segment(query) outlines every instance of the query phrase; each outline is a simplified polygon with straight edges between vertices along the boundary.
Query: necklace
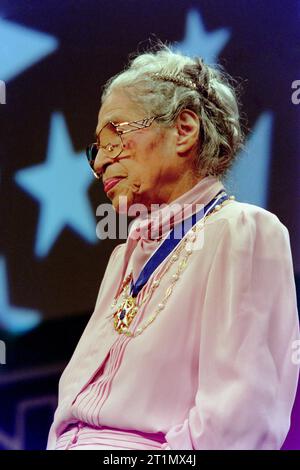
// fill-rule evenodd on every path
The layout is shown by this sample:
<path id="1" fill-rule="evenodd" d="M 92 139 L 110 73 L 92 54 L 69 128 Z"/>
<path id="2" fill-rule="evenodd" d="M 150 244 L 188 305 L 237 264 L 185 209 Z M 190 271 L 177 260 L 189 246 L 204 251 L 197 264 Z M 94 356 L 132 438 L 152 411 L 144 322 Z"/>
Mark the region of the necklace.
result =
<path id="1" fill-rule="evenodd" d="M 165 268 L 158 279 L 154 280 L 147 294 L 138 305 L 136 299 L 137 297 L 130 294 L 130 285 L 133 280 L 133 276 L 132 271 L 124 280 L 121 287 L 121 293 L 119 297 L 115 297 L 111 307 L 114 313 L 109 315 L 109 318 L 113 317 L 113 325 L 115 330 L 120 334 L 124 334 L 131 337 L 135 337 L 141 334 L 156 318 L 160 312 L 164 309 L 168 299 L 172 293 L 174 286 L 187 266 L 188 260 L 193 251 L 193 244 L 197 237 L 197 233 L 202 227 L 207 218 L 214 213 L 220 210 L 222 206 L 236 198 L 233 196 L 228 196 L 223 191 L 219 199 L 224 198 L 224 193 L 227 197 L 220 204 L 216 204 L 204 217 L 191 228 L 176 247 L 173 254 L 166 264 Z M 164 296 L 154 312 L 144 323 L 141 327 L 137 328 L 135 332 L 129 330 L 130 325 L 141 307 L 151 296 L 154 290 L 159 286 L 161 278 L 167 273 L 173 264 L 179 260 L 176 272 L 172 275 L 170 284 L 166 290 Z M 122 301 L 118 304 L 119 298 Z"/>

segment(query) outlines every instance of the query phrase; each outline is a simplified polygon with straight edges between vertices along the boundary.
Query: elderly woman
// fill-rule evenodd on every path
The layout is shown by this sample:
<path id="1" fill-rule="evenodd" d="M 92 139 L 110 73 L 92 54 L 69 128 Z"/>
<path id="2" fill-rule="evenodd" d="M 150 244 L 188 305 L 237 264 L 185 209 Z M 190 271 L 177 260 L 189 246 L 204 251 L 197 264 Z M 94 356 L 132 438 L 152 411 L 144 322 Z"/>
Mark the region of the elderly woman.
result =
<path id="1" fill-rule="evenodd" d="M 104 89 L 96 133 L 98 141 L 87 148 L 89 161 L 96 176 L 102 179 L 105 190 L 117 212 L 123 212 L 122 195 L 127 208 L 142 207 L 147 211 L 134 219 L 127 241 L 114 249 L 101 284 L 94 312 L 59 383 L 59 402 L 49 436 L 47 449 L 279 449 L 288 433 L 299 369 L 292 363 L 292 344 L 299 336 L 295 288 L 288 230 L 275 215 L 257 206 L 237 201 L 227 194 L 222 181 L 241 145 L 241 132 L 235 92 L 223 72 L 207 65 L 199 58 L 193 59 L 173 52 L 166 46 L 160 46 L 136 57 L 123 72 L 109 80 Z"/>

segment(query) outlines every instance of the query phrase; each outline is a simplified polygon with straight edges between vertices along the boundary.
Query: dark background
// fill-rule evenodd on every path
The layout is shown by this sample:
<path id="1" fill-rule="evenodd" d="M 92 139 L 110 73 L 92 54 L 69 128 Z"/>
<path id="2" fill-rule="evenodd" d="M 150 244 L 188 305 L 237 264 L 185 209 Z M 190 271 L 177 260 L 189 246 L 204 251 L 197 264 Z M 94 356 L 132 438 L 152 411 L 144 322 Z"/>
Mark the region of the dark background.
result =
<path id="1" fill-rule="evenodd" d="M 295 0 L 282 1 L 236 0 L 174 0 L 116 1 L 92 0 L 80 1 L 62 0 L 32 1 L 0 0 L 0 79 L 6 82 L 6 105 L 0 105 L 0 201 L 1 209 L 0 262 L 0 337 L 6 344 L 6 364 L 0 365 L 0 449 L 43 449 L 56 404 L 58 380 L 93 310 L 100 283 L 110 254 L 118 240 L 99 240 L 96 235 L 96 208 L 100 203 L 108 202 L 101 186 L 93 177 L 85 161 L 84 148 L 93 138 L 100 103 L 101 87 L 110 76 L 120 71 L 126 63 L 128 54 L 145 48 L 149 37 L 156 36 L 186 52 L 219 62 L 243 85 L 242 108 L 247 134 L 243 168 L 242 160 L 232 171 L 227 183 L 237 199 L 260 205 L 276 214 L 289 230 L 297 285 L 300 273 L 300 219 L 299 215 L 300 189 L 300 106 L 292 103 L 292 82 L 300 78 L 300 2 Z M 300 449 L 299 398 L 294 410 L 292 426 L 284 448 Z M 74 215 L 73 223 L 63 218 L 73 201 Z M 52 200 L 56 202 L 55 212 L 47 210 Z M 51 166 L 55 156 L 60 163 Z"/>

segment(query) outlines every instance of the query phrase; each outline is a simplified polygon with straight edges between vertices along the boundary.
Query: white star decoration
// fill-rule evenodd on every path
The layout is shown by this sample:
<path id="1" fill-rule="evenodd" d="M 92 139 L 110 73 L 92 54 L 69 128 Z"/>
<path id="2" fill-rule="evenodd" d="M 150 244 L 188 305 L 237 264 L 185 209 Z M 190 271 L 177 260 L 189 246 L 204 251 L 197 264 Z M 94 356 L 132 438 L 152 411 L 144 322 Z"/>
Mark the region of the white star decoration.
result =
<path id="1" fill-rule="evenodd" d="M 25 70 L 55 50 L 58 46 L 58 41 L 53 37 L 47 34 L 35 31 L 7 20 L 0 18 L 0 79 L 6 82 L 13 79 Z M 27 332 L 37 326 L 41 320 L 41 315 L 38 311 L 31 309 L 11 306 L 9 302 L 9 295 L 5 259 L 0 257 L 0 327 L 13 334 L 19 334 Z"/>
<path id="2" fill-rule="evenodd" d="M 96 233 L 96 222 L 92 212 L 87 193 L 90 185 L 94 179 L 84 156 L 84 152 L 75 153 L 69 138 L 68 131 L 62 115 L 55 113 L 52 117 L 49 135 L 47 158 L 45 162 L 19 171 L 15 174 L 16 183 L 40 202 L 40 215 L 38 223 L 35 251 L 37 256 L 46 256 L 57 238 L 64 227 L 68 226 L 83 237 L 87 241 L 94 244 L 97 240 Z"/>
<path id="3" fill-rule="evenodd" d="M 271 149 L 272 135 L 273 113 L 269 112 L 265 112 L 259 117 L 252 130 L 245 145 L 244 150 L 238 155 L 237 160 L 230 173 L 228 180 L 234 182 L 230 184 L 231 188 L 237 199 L 241 201 L 257 205 L 267 209 L 267 202 L 269 183 L 269 173 L 271 165 Z"/>
<path id="4" fill-rule="evenodd" d="M 199 56 L 203 58 L 206 63 L 212 64 L 217 62 L 217 58 L 230 36 L 229 28 L 222 28 L 212 32 L 206 32 L 202 18 L 202 17 L 199 11 L 193 9 L 188 11 L 186 21 L 186 28 L 185 37 L 181 42 L 177 43 L 173 46 L 173 50 L 189 56 Z"/>
<path id="5" fill-rule="evenodd" d="M 29 67 L 40 60 L 47 55 L 53 52 L 58 46 L 58 41 L 53 37 L 45 33 L 38 32 L 4 19 L 0 18 L 0 80 L 9 81 Z"/>
<path id="6" fill-rule="evenodd" d="M 261 115 L 254 128 L 245 146 L 244 151 L 239 154 L 236 162 L 228 177 L 228 181 L 233 181 L 232 189 L 238 200 L 252 203 L 263 207 L 267 207 L 267 198 L 269 171 L 271 154 L 272 128 L 272 120 L 273 116 L 271 112 L 266 112 Z M 230 32 L 228 28 L 224 28 L 211 32 L 207 32 L 200 12 L 196 9 L 192 9 L 187 12 L 185 37 L 181 42 L 174 44 L 173 50 L 192 57 L 199 56 L 203 58 L 206 63 L 213 64 L 217 63 L 218 56 L 230 37 Z"/>
<path id="7" fill-rule="evenodd" d="M 7 331 L 14 334 L 24 333 L 34 328 L 40 323 L 41 317 L 40 313 L 37 311 L 32 309 L 17 307 L 10 305 L 8 296 L 9 292 L 8 287 L 6 267 L 5 261 L 2 256 L 0 259 L 0 326 Z"/>
<path id="8" fill-rule="evenodd" d="M 18 171 L 15 176 L 17 184 L 40 203 L 40 214 L 37 224 L 37 232 L 35 246 L 36 256 L 46 256 L 64 228 L 68 227 L 91 243 L 96 242 L 96 223 L 88 198 L 88 190 L 93 178 L 82 151 L 75 154 L 63 116 L 55 112 L 51 119 L 47 155 L 43 163 Z M 238 188 L 234 192 L 238 200 L 250 202 L 266 208 L 271 149 L 272 127 L 273 114 L 269 112 L 261 115 L 253 129 L 251 135 L 230 174 Z M 10 80 L 41 59 L 55 50 L 59 46 L 56 38 L 0 18 L 0 79 L 6 81 Z M 201 56 L 208 63 L 212 64 L 218 62 L 218 57 L 230 37 L 230 29 L 223 28 L 209 32 L 205 28 L 201 13 L 195 9 L 190 9 L 187 14 L 185 36 L 182 41 L 174 44 L 173 49 L 190 56 Z M 31 309 L 12 307 L 9 303 L 8 285 L 4 258 L 0 258 L 0 325 L 12 333 L 23 333 L 35 327 L 40 321 L 40 313 Z"/>

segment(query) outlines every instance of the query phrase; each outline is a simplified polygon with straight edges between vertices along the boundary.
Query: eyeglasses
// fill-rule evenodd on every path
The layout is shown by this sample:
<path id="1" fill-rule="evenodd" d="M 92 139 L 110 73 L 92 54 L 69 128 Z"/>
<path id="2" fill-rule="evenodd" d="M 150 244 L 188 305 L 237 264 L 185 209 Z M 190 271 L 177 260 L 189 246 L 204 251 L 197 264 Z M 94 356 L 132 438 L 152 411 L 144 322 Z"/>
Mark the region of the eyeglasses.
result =
<path id="1" fill-rule="evenodd" d="M 86 149 L 86 155 L 90 166 L 96 178 L 99 179 L 101 175 L 95 171 L 94 164 L 97 154 L 101 150 L 105 156 L 111 159 L 117 158 L 121 153 L 124 148 L 124 143 L 122 139 L 122 135 L 131 132 L 149 127 L 155 119 L 162 116 L 154 116 L 156 117 L 145 118 L 141 120 L 127 122 L 115 123 L 111 121 L 106 124 L 99 132 L 98 141 L 89 145 Z"/>

